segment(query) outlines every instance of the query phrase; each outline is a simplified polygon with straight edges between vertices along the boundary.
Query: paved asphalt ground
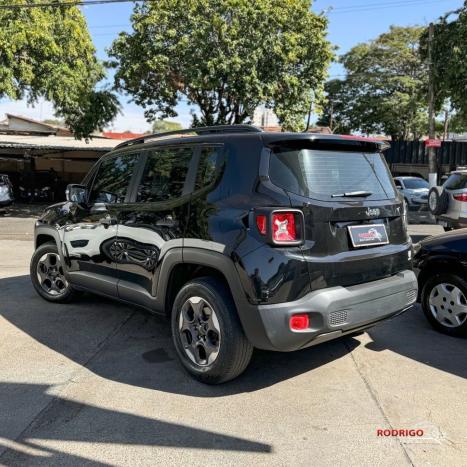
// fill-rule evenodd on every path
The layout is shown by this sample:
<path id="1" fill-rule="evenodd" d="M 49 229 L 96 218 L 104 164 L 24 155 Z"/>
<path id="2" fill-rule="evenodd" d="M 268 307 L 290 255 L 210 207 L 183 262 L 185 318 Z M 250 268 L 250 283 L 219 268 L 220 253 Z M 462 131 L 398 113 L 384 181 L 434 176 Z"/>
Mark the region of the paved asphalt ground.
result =
<path id="1" fill-rule="evenodd" d="M 25 216 L 0 218 L 0 465 L 57 465 L 249 465 L 384 466 L 467 465 L 467 342 L 438 334 L 430 328 L 418 308 L 355 338 L 349 337 L 291 354 L 256 351 L 250 368 L 236 381 L 217 387 L 204 386 L 187 376 L 176 361 L 167 323 L 138 310 L 89 295 L 70 305 L 55 305 L 44 302 L 33 291 L 28 274 L 28 265 L 32 250 L 32 218 Z M 377 437 L 378 429 L 423 429 L 422 438 Z M 411 226 L 412 234 L 422 236 L 439 232 L 437 226 Z"/>

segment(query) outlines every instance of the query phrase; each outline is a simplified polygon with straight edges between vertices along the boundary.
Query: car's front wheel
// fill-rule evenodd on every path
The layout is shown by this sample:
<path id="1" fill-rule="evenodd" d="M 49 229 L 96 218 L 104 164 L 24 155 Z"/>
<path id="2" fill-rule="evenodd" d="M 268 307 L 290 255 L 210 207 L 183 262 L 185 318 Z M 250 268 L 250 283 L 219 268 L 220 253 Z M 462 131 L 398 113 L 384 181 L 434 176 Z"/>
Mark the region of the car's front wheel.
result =
<path id="1" fill-rule="evenodd" d="M 460 277 L 454 274 L 444 274 L 434 276 L 427 281 L 422 290 L 422 307 L 425 315 L 434 328 L 448 335 L 463 337 L 467 336 L 467 282 Z"/>
<path id="2" fill-rule="evenodd" d="M 48 301 L 62 303 L 71 301 L 77 294 L 65 277 L 62 263 L 58 251 L 57 246 L 53 243 L 46 243 L 37 248 L 32 257 L 30 265 L 30 274 L 33 285 L 40 296 Z"/>
<path id="3" fill-rule="evenodd" d="M 174 302 L 171 321 L 174 344 L 181 362 L 191 375 L 202 382 L 210 384 L 219 384 L 233 379 L 242 373 L 249 364 L 252 354 L 253 348 L 243 332 L 237 313 L 235 305 L 227 288 L 221 281 L 210 277 L 204 277 L 189 282 L 179 291 Z"/>

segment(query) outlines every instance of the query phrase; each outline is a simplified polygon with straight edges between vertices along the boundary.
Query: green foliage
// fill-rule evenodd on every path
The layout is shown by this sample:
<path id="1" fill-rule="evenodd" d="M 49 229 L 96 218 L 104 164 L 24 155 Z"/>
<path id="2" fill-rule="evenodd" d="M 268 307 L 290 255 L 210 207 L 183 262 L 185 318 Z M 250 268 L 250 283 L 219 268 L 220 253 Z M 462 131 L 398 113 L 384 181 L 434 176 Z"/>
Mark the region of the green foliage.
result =
<path id="1" fill-rule="evenodd" d="M 335 79 L 327 82 L 324 89 L 325 95 L 324 103 L 321 115 L 317 122 L 317 125 L 329 127 L 333 133 L 345 134 L 349 134 L 352 129 L 350 118 L 347 116 L 348 108 L 348 98 L 347 94 L 348 88 L 346 81 Z"/>
<path id="2" fill-rule="evenodd" d="M 395 139 L 419 138 L 424 133 L 427 126 L 427 68 L 420 55 L 419 41 L 424 28 L 416 27 L 394 27 L 371 42 L 356 45 L 340 59 L 347 72 L 347 79 L 340 81 L 336 80 L 327 85 L 328 104 L 326 104 L 321 121 L 330 121 L 330 112 L 332 104 L 338 132 L 359 131 L 366 134 L 381 133 L 388 135 Z"/>
<path id="3" fill-rule="evenodd" d="M 467 119 L 467 0 L 466 0 L 463 7 L 456 11 L 447 15 L 434 25 L 434 34 L 432 46 L 432 52 L 433 76 L 436 102 L 438 110 L 447 99 L 456 113 L 456 125 L 462 124 L 466 129 Z M 424 32 L 422 39 L 422 54 L 428 60 L 428 31 Z"/>
<path id="4" fill-rule="evenodd" d="M 13 100 L 25 98 L 32 104 L 41 96 L 52 102 L 56 110 L 57 117 L 62 118 L 67 126 L 74 130 L 77 137 L 87 137 L 93 130 L 100 129 L 116 116 L 118 109 L 118 103 L 114 95 L 107 91 L 96 91 L 95 86 L 105 76 L 103 66 L 96 60 L 95 51 L 84 18 L 78 7 L 44 8 L 0 9 L 0 97 L 8 97 Z M 9 3 L 22 4 L 25 0 L 10 0 Z"/>
<path id="5" fill-rule="evenodd" d="M 166 120 L 158 120 L 153 123 L 152 129 L 154 133 L 159 133 L 173 131 L 179 130 L 183 128 L 181 124 L 177 122 L 174 122 Z"/>
<path id="6" fill-rule="evenodd" d="M 308 110 L 311 90 L 318 92 L 325 78 L 328 65 L 332 57 L 331 45 L 325 39 L 327 19 L 310 12 L 310 0 L 164 0 L 136 5 L 131 19 L 134 31 L 130 33 L 121 33 L 108 52 L 113 59 L 110 65 L 116 68 L 115 87 L 131 95 L 136 103 L 145 108 L 145 116 L 149 120 L 176 116 L 175 107 L 182 98 L 198 107 L 200 113 L 194 116 L 193 125 L 231 124 L 249 121 L 257 105 L 265 104 L 273 108 L 284 127 L 292 129 L 303 129 L 303 121 Z"/>

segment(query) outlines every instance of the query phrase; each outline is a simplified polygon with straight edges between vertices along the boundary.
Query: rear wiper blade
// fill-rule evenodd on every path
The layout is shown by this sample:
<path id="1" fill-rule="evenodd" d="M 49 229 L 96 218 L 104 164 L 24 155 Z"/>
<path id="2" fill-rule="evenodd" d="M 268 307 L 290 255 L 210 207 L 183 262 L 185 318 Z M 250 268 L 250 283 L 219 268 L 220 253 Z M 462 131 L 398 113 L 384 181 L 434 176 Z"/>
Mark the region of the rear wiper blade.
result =
<path id="1" fill-rule="evenodd" d="M 367 191 L 355 191 L 351 192 L 348 192 L 335 194 L 331 195 L 332 198 L 337 197 L 367 197 L 372 195 L 374 193 Z"/>

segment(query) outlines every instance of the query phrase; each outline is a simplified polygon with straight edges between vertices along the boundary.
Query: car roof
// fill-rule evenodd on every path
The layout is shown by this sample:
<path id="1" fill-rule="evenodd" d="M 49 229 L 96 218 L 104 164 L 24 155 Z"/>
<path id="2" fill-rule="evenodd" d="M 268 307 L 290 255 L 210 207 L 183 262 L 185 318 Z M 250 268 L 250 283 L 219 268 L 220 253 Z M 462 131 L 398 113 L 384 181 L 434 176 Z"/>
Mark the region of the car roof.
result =
<path id="1" fill-rule="evenodd" d="M 356 149 L 360 149 L 364 152 L 377 152 L 385 149 L 389 147 L 387 142 L 380 140 L 358 136 L 344 135 L 324 135 L 320 133 L 265 132 L 258 128 L 248 125 L 231 125 L 229 126 L 207 127 L 196 128 L 159 134 L 148 135 L 121 143 L 108 154 L 110 155 L 128 148 L 135 149 L 149 148 L 157 146 L 208 143 L 219 143 L 230 142 L 238 140 L 255 140 L 265 145 L 287 141 L 304 140 L 329 143 L 334 142 L 339 143 L 342 147 L 347 146 Z"/>

